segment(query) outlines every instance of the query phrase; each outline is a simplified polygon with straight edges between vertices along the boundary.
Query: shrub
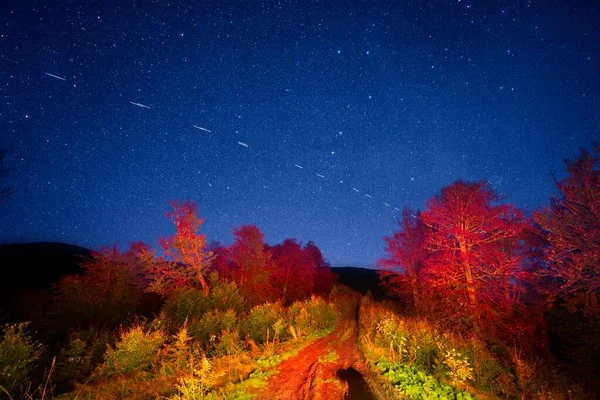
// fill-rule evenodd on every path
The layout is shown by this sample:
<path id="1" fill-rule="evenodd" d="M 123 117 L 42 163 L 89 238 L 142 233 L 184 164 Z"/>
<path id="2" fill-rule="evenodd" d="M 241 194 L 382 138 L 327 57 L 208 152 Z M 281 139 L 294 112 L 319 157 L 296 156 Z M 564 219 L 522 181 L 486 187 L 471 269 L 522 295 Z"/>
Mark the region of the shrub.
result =
<path id="1" fill-rule="evenodd" d="M 61 348 L 56 363 L 56 371 L 54 375 L 54 381 L 60 388 L 70 388 L 73 383 L 81 380 L 91 372 L 92 360 L 92 356 L 88 351 L 86 342 L 78 337 L 72 337 L 65 347 Z"/>
<path id="2" fill-rule="evenodd" d="M 162 369 L 165 374 L 169 375 L 183 369 L 187 366 L 189 360 L 196 354 L 192 345 L 192 338 L 188 333 L 187 325 L 185 322 L 178 332 L 174 335 L 169 343 L 165 345 L 163 352 L 163 360 Z"/>
<path id="3" fill-rule="evenodd" d="M 303 302 L 294 302 L 288 309 L 288 316 L 290 324 L 294 337 L 301 337 L 310 333 L 311 322 L 311 318 Z"/>
<path id="4" fill-rule="evenodd" d="M 158 330 L 145 333 L 141 325 L 135 325 L 127 331 L 122 331 L 120 340 L 114 348 L 109 348 L 106 353 L 105 362 L 101 369 L 101 373 L 109 375 L 117 372 L 121 372 L 125 373 L 137 370 L 148 370 L 150 369 L 159 349 L 165 342 L 166 337 L 163 331 Z"/>
<path id="5" fill-rule="evenodd" d="M 314 296 L 310 299 L 305 301 L 306 309 L 311 318 L 311 326 L 315 332 L 322 330 L 329 330 L 335 328 L 339 319 L 339 312 L 333 304 L 326 302 L 323 298 Z"/>
<path id="6" fill-rule="evenodd" d="M 188 287 L 176 289 L 167 300 L 163 308 L 165 317 L 167 324 L 171 328 L 172 332 L 176 332 L 184 323 L 187 320 L 192 320 L 200 318 L 211 309 L 211 302 L 200 289 Z"/>
<path id="7" fill-rule="evenodd" d="M 441 362 L 448 368 L 446 373 L 455 386 L 460 383 L 460 384 L 473 379 L 473 369 L 466 356 L 465 357 L 454 348 L 449 349 L 440 346 L 440 356 Z"/>
<path id="8" fill-rule="evenodd" d="M 212 364 L 207 357 L 203 356 L 200 363 L 199 368 L 192 367 L 192 373 L 180 378 L 179 382 L 176 386 L 179 392 L 179 393 L 171 398 L 174 400 L 201 400 L 214 397 L 207 397 L 208 392 L 215 383 L 217 378 L 212 371 Z"/>
<path id="9" fill-rule="evenodd" d="M 251 309 L 246 319 L 244 324 L 246 332 L 250 338 L 257 343 L 264 343 L 267 339 L 267 337 L 274 337 L 273 325 L 281 318 L 285 315 L 283 308 L 280 303 L 270 303 L 268 302 L 261 305 L 257 305 Z"/>
<path id="10" fill-rule="evenodd" d="M 228 330 L 224 330 L 219 337 L 217 348 L 217 352 L 221 354 L 232 355 L 238 354 L 242 348 L 239 333 L 237 330 L 233 331 Z"/>
<path id="11" fill-rule="evenodd" d="M 218 274 L 213 272 L 210 276 L 211 288 L 209 299 L 211 307 L 221 311 L 232 310 L 236 312 L 242 311 L 244 303 L 244 300 L 239 291 L 237 284 L 233 281 L 229 281 L 219 278 Z"/>
<path id="12" fill-rule="evenodd" d="M 26 332 L 27 324 L 27 323 L 5 324 L 2 328 L 2 338 L 0 341 L 0 385 L 8 391 L 16 393 L 20 391 L 29 380 L 32 372 L 42 352 L 42 346 L 31 338 Z"/>

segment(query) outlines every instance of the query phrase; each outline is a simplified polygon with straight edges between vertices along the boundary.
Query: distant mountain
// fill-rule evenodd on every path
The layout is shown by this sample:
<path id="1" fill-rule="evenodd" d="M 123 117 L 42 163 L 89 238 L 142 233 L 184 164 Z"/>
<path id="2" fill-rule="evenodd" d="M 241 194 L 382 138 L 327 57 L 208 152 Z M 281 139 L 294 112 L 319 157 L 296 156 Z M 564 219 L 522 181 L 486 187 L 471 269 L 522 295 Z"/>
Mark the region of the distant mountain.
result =
<path id="1" fill-rule="evenodd" d="M 362 294 L 366 294 L 368 290 L 375 298 L 380 299 L 385 297 L 385 292 L 379 285 L 379 280 L 377 270 L 364 268 L 350 267 L 331 267 L 332 272 L 339 276 L 339 282 L 350 287 L 354 290 Z"/>
<path id="2" fill-rule="evenodd" d="M 46 289 L 66 274 L 81 273 L 83 269 L 79 266 L 80 262 L 91 258 L 90 250 L 80 247 L 63 243 L 49 242 L 40 242 L 38 243 L 10 244 L 0 245 L 0 287 L 3 297 L 7 294 L 24 291 L 30 291 Z"/>

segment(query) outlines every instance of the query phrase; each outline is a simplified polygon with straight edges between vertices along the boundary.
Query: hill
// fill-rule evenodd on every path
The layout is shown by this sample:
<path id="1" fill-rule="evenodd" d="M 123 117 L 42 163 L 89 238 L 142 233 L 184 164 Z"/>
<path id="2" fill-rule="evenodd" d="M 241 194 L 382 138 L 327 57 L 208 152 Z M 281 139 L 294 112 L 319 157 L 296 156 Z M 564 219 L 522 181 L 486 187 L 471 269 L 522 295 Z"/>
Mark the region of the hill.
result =
<path id="1" fill-rule="evenodd" d="M 13 293 L 23 291 L 39 290 L 48 288 L 66 274 L 81 273 L 82 270 L 78 263 L 91 257 L 90 250 L 77 246 L 54 242 L 42 242 L 38 243 L 9 244 L 0 245 L 0 283 L 0 290 L 4 293 Z"/>
<path id="2" fill-rule="evenodd" d="M 339 283 L 343 284 L 364 295 L 369 291 L 375 299 L 380 299 L 386 296 L 383 290 L 379 285 L 379 280 L 377 270 L 364 268 L 352 267 L 332 267 L 331 269 L 339 278 Z"/>

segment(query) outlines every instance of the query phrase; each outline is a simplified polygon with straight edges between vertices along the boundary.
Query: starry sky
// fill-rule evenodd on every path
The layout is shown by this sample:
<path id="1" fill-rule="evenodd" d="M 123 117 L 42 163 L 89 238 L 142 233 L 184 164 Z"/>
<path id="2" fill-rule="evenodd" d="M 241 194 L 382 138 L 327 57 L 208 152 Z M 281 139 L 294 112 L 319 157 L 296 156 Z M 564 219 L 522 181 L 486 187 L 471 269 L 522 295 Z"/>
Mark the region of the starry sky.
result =
<path id="1" fill-rule="evenodd" d="M 508 201 L 529 212 L 547 203 L 555 191 L 553 179 L 565 176 L 563 161 L 600 138 L 600 7 L 597 1 L 374 1 L 154 1 L 10 1 L 0 4 L 0 147 L 8 152 L 4 163 L 11 173 L 0 184 L 12 190 L 12 197 L 0 204 L 0 242 L 59 241 L 92 248 L 117 243 L 124 247 L 138 239 L 154 245 L 159 237 L 173 234 L 174 228 L 165 216 L 170 199 L 195 200 L 205 221 L 201 231 L 212 241 L 231 244 L 231 228 L 256 223 L 271 245 L 291 236 L 304 243 L 313 239 L 331 265 L 372 266 L 383 254 L 383 237 L 395 230 L 403 207 L 424 208 L 426 200 L 457 179 L 486 180 Z"/>

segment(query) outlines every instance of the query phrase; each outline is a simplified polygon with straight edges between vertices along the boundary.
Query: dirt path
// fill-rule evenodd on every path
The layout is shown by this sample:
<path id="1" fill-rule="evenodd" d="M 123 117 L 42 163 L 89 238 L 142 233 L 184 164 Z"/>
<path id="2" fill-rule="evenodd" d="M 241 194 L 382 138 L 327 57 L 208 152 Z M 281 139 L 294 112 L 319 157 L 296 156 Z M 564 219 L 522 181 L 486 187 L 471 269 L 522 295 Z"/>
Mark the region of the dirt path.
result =
<path id="1" fill-rule="evenodd" d="M 298 400 L 327 399 L 343 399 L 348 390 L 348 385 L 338 376 L 338 370 L 343 370 L 352 367 L 359 371 L 364 370 L 361 356 L 356 345 L 357 341 L 357 335 L 356 316 L 355 312 L 349 312 L 332 333 L 316 341 L 305 348 L 296 356 L 286 360 L 277 367 L 279 373 L 270 378 L 266 387 L 256 398 L 260 399 L 279 400 L 289 399 Z"/>

